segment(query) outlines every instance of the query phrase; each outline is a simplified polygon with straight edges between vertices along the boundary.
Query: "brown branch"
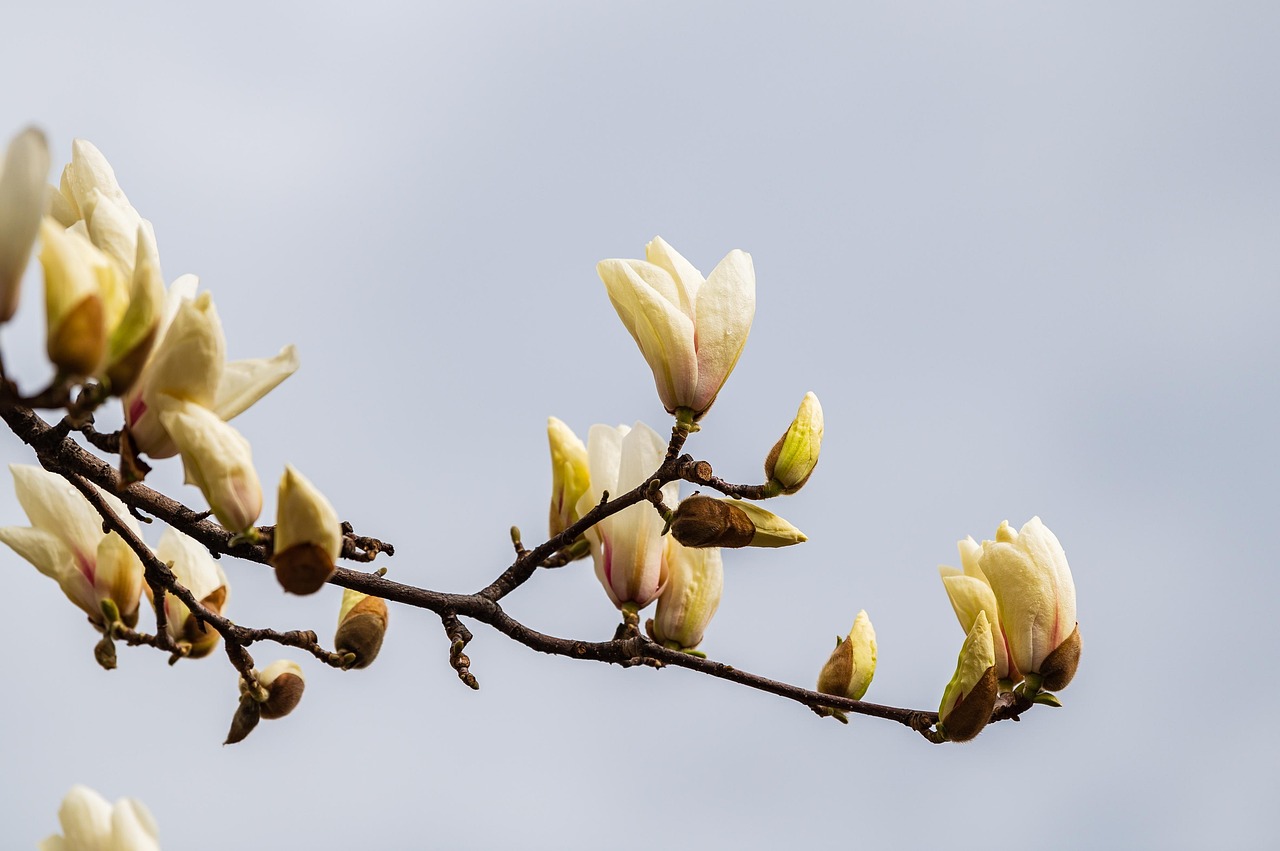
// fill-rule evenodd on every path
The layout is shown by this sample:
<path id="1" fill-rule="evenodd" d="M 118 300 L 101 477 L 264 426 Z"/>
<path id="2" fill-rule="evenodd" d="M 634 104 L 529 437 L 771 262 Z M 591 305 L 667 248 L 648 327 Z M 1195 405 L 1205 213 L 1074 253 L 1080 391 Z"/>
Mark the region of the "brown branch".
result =
<path id="1" fill-rule="evenodd" d="M 787 699 L 816 710 L 829 709 L 897 721 L 936 743 L 937 713 L 882 705 L 832 696 L 753 674 L 727 664 L 666 648 L 635 632 L 622 631 L 614 640 L 591 642 L 549 636 L 532 629 L 508 615 L 498 601 L 526 581 L 541 566 L 558 566 L 573 550 L 575 542 L 596 522 L 652 497 L 655 485 L 683 479 L 714 488 L 729 495 L 751 496 L 764 486 L 731 485 L 713 476 L 709 463 L 677 455 L 687 435 L 677 426 L 660 469 L 643 484 L 614 499 L 605 498 L 577 522 L 531 550 L 519 545 L 517 560 L 487 587 L 473 594 L 447 593 L 398 583 L 375 574 L 338 567 L 330 583 L 439 614 L 450 642 L 450 662 L 464 682 L 476 688 L 464 650 L 472 635 L 458 618 L 469 617 L 538 652 L 621 665 L 683 668 Z M 319 648 L 314 633 L 245 628 L 204 609 L 87 482 L 117 494 L 131 509 L 153 515 L 204 544 L 212 552 L 266 564 L 270 553 L 267 543 L 232 543 L 232 535 L 205 516 L 139 483 L 121 489 L 115 470 L 66 437 L 66 428 L 51 427 L 28 409 L 0 402 L 0 415 L 20 438 L 33 447 L 41 464 L 75 483 L 109 524 L 139 553 L 149 574 L 154 573 L 161 586 L 181 599 L 197 618 L 222 634 L 227 652 L 238 669 L 247 674 L 253 663 L 245 648 L 255 641 L 272 641 L 306 650 L 328 664 L 342 667 L 342 657 Z M 346 523 L 343 557 L 368 562 L 380 552 L 392 553 L 392 547 L 375 539 L 356 536 Z M 1024 697 L 1002 695 L 991 720 L 1015 720 L 1033 704 Z M 263 540 L 270 542 L 271 527 L 262 527 Z"/>

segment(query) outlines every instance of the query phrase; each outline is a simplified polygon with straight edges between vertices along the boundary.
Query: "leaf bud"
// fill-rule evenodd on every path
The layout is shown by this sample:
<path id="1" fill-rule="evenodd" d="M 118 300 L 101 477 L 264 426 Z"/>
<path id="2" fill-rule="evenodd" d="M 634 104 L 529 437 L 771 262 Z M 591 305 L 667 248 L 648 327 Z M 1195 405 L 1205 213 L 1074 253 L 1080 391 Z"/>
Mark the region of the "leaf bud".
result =
<path id="1" fill-rule="evenodd" d="M 766 459 L 764 467 L 769 490 L 774 493 L 794 494 L 805 485 L 817 464 L 824 430 L 823 410 L 815 394 L 809 391 L 804 398 L 791 425 L 773 447 Z"/>
<path id="2" fill-rule="evenodd" d="M 365 668 L 375 660 L 383 643 L 388 621 L 388 610 L 385 600 L 345 588 L 339 615 L 339 622 L 334 641 L 336 652 L 353 654 L 355 659 L 350 668 Z"/>

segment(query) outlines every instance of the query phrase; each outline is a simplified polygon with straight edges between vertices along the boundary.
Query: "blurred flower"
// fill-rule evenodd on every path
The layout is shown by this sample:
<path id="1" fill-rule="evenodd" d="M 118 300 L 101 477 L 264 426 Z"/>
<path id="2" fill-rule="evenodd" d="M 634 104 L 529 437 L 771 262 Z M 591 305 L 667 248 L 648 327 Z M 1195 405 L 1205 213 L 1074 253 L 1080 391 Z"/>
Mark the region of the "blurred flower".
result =
<path id="1" fill-rule="evenodd" d="M 115 533 L 103 534 L 103 520 L 79 491 L 63 478 L 34 466 L 10 464 L 18 500 L 32 523 L 31 527 L 0 527 L 0 539 L 44 574 L 57 582 L 65 595 L 99 627 L 104 626 L 103 601 L 111 600 L 127 627 L 136 625 L 143 584 L 143 568 L 141 562 L 126 542 Z M 103 497 L 123 523 L 135 532 L 139 531 L 136 523 L 123 504 L 113 496 L 103 493 Z"/>
<path id="2" fill-rule="evenodd" d="M 286 465 L 278 490 L 277 517 L 271 561 L 276 570 L 278 580 L 287 591 L 298 594 L 310 594 L 320 589 L 334 572 L 336 560 L 342 552 L 343 535 L 339 518 L 331 503 L 312 483 L 290 465 Z"/>
<path id="3" fill-rule="evenodd" d="M 350 667 L 359 669 L 369 666 L 377 657 L 384 639 L 388 620 L 388 607 L 383 599 L 349 589 L 344 589 L 339 616 L 339 623 L 334 641 L 335 649 L 338 653 L 352 653 L 355 658 Z"/>
<path id="4" fill-rule="evenodd" d="M 604 519 L 587 531 L 597 575 L 611 600 L 621 609 L 626 603 L 642 609 L 658 597 L 666 583 L 668 571 L 662 534 L 664 522 L 649 502 L 641 502 Z M 618 497 L 640 485 L 659 468 L 665 456 L 666 442 L 647 425 L 637 422 L 633 428 L 596 425 L 590 429 L 588 440 L 589 486 L 578 502 L 579 515 L 584 514 L 600 502 L 603 491 Z M 670 505 L 678 499 L 678 482 L 671 482 L 661 489 L 662 498 Z"/>
<path id="5" fill-rule="evenodd" d="M 979 564 L 983 548 L 968 536 L 957 544 L 963 569 L 939 565 L 939 572 L 950 601 L 961 626 L 966 633 L 972 630 L 979 614 L 984 613 L 993 633 L 996 674 L 1006 691 L 1023 678 L 1013 665 L 995 596 Z"/>
<path id="6" fill-rule="evenodd" d="M 579 519 L 578 501 L 588 488 L 590 475 L 587 450 L 583 443 L 566 424 L 557 418 L 551 416 L 548 420 L 548 436 L 550 447 L 553 481 L 549 517 L 549 535 L 553 537 L 563 531 Z"/>
<path id="7" fill-rule="evenodd" d="M 718 608 L 723 588 L 723 569 L 720 548 L 686 548 L 673 538 L 667 538 L 665 555 L 668 571 L 668 583 L 658 599 L 656 615 L 650 622 L 650 636 L 656 641 L 674 649 L 689 651 L 699 646 L 706 629 Z"/>
<path id="8" fill-rule="evenodd" d="M 203 545 L 186 535 L 172 528 L 167 528 L 154 552 L 160 560 L 170 564 L 180 584 L 187 588 L 203 607 L 219 615 L 223 614 L 229 594 L 229 585 L 224 571 Z M 186 604 L 172 594 L 166 594 L 164 603 L 167 622 L 166 630 L 174 644 L 187 648 L 186 657 L 199 658 L 209 655 L 217 646 L 220 634 L 193 617 Z M 146 587 L 147 595 L 151 596 L 150 588 Z"/>
<path id="9" fill-rule="evenodd" d="M 749 546 L 771 548 L 793 545 L 808 540 L 803 533 L 784 519 L 752 503 L 741 500 L 713 498 L 696 494 L 681 502 L 673 514 L 670 530 L 674 538 L 686 547 L 713 547 L 736 548 Z"/>
<path id="10" fill-rule="evenodd" d="M 157 824 L 145 806 L 135 799 L 120 799 L 113 807 L 98 792 L 81 785 L 72 787 L 64 799 L 58 813 L 62 834 L 48 837 L 39 843 L 38 851 L 159 851 Z"/>
<path id="11" fill-rule="evenodd" d="M 1038 517 L 1034 517 L 1016 533 L 1006 521 L 997 530 L 996 541 L 983 541 L 980 568 L 990 584 L 998 606 L 1000 621 L 1007 636 L 1012 663 L 1029 682 L 1033 673 L 1043 681 L 1034 684 L 1052 690 L 1064 688 L 1074 676 L 1080 653 L 1080 639 L 1077 626 L 1075 587 L 1065 554 L 1058 540 Z"/>
<path id="12" fill-rule="evenodd" d="M 19 301 L 21 284 L 45 208 L 45 182 L 50 166 L 50 155 L 44 133 L 33 127 L 28 127 L 13 138 L 0 165 L 0 323 L 7 322 L 15 314 Z"/>
<path id="13" fill-rule="evenodd" d="M 157 344 L 152 350 L 138 380 L 124 399 L 125 422 L 137 449 L 153 458 L 171 457 L 179 451 L 159 417 L 166 408 L 184 400 L 205 407 L 223 421 L 231 421 L 298 369 L 298 360 L 293 345 L 287 346 L 272 358 L 226 362 L 224 333 L 209 292 L 195 296 L 198 279 L 189 275 L 175 280 L 166 296 L 165 313 L 156 329 Z"/>
<path id="14" fill-rule="evenodd" d="M 260 514 L 262 506 L 261 486 L 252 462 L 251 447 L 245 438 L 211 411 L 195 403 L 183 401 L 168 407 L 161 415 L 161 423 L 178 447 L 182 456 L 186 483 L 195 485 L 201 490 L 218 520 L 227 529 L 236 533 L 248 533 Z"/>
<path id="15" fill-rule="evenodd" d="M 817 690 L 823 693 L 860 701 L 871 684 L 875 672 L 877 656 L 877 647 L 874 629 L 865 610 L 858 613 L 848 636 L 843 640 L 837 637 L 836 646 L 819 674 Z"/>
<path id="16" fill-rule="evenodd" d="M 755 276 L 750 254 L 734 249 L 719 263 L 707 279 L 660 237 L 646 244 L 646 260 L 606 259 L 596 266 L 616 311 L 641 350 L 654 375 L 660 399 L 670 414 L 686 408 L 692 420 L 698 420 L 711 406 L 742 352 L 753 320 L 755 308 Z"/>
<path id="17" fill-rule="evenodd" d="M 815 394 L 808 392 L 803 399 L 795 417 L 788 429 L 772 448 L 765 462 L 765 473 L 771 495 L 781 494 L 793 494 L 802 488 L 808 480 L 818 461 L 824 428 L 822 408 Z"/>
<path id="18" fill-rule="evenodd" d="M 967 635 L 958 658 L 956 671 L 946 688 L 940 705 L 938 730 L 950 741 L 962 742 L 973 739 L 989 721 L 998 692 L 994 644 L 991 628 L 984 611 L 979 611 L 973 625 Z"/>

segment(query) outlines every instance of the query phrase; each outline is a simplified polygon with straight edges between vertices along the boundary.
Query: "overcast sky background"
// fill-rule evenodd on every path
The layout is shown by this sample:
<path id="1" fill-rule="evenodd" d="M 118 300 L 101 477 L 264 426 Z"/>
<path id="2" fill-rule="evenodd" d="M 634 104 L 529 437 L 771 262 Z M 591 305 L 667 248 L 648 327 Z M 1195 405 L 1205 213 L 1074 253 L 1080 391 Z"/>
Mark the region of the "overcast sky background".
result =
<path id="1" fill-rule="evenodd" d="M 0 39 L 0 134 L 37 122 L 55 145 L 55 175 L 79 135 L 103 149 L 135 207 L 155 224 L 166 279 L 191 271 L 214 293 L 234 357 L 263 356 L 296 342 L 302 370 L 235 423 L 252 442 L 273 520 L 274 484 L 286 460 L 312 478 L 359 530 L 396 543 L 391 578 L 442 590 L 475 591 L 510 562 L 509 525 L 541 540 L 549 485 L 544 418 L 555 413 L 584 436 L 593 422 L 668 425 L 642 358 L 611 309 L 593 266 L 602 257 L 635 257 L 659 233 L 705 272 L 733 247 L 752 253 L 759 283 L 757 320 L 742 360 L 689 449 L 734 481 L 758 481 L 761 461 L 808 389 L 822 399 L 827 425 L 821 465 L 805 491 L 777 507 L 812 539 L 792 550 L 727 553 L 725 600 L 703 646 L 714 659 L 809 686 L 838 634 L 866 607 L 879 634 L 880 666 L 868 700 L 935 709 L 962 639 L 935 568 L 956 561 L 955 540 L 1040 515 L 1065 545 L 1077 583 L 1084 661 L 1059 710 L 1039 709 L 964 746 L 935 747 L 897 724 L 861 718 L 844 727 L 787 701 L 679 670 L 628 670 L 541 656 L 475 625 L 473 694 L 455 679 L 438 618 L 395 607 L 385 650 L 370 670 L 341 674 L 299 657 L 309 678 L 301 708 L 234 747 L 220 746 L 236 702 L 235 674 L 221 655 L 168 668 L 161 653 L 124 649 L 114 673 L 93 664 L 94 633 L 51 583 L 9 551 L 3 552 L 5 685 L 0 707 L 0 815 L 5 847 L 28 848 L 56 829 L 57 803 L 74 782 L 147 802 L 166 849 L 309 848 L 985 847 L 1011 837 L 1039 848 L 1267 848 L 1277 834 L 1276 511 L 1280 273 L 1280 9 L 1273 3 L 858 3 L 787 7 L 747 3 L 226 4 L 22 4 L 9 9 Z M 587 564 L 538 576 L 508 599 L 508 610 L 537 630 L 590 640 L 610 637 L 618 618 Z M 228 561 L 231 616 L 247 624 L 332 632 L 340 593 L 286 599 L 266 568 Z M 38 276 L 30 275 L 19 319 L 0 334 L 7 368 L 31 388 L 47 377 Z M 202 505 L 174 461 L 162 463 L 151 481 Z M 8 485 L 0 487 L 0 523 L 26 525 Z M 11 436 L 0 439 L 4 459 L 31 464 L 32 454 Z M 293 654 L 258 645 L 259 663 Z"/>

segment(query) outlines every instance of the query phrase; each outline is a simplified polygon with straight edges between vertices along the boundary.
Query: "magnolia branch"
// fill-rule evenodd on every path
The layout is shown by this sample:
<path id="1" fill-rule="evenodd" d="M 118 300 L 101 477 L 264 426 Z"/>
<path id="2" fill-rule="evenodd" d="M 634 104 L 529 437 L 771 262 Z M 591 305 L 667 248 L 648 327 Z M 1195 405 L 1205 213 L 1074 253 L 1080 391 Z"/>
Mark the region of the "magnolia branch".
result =
<path id="1" fill-rule="evenodd" d="M 596 523 L 644 500 L 665 512 L 658 488 L 679 479 L 710 488 L 732 497 L 767 497 L 763 485 L 733 485 L 715 477 L 710 464 L 680 453 L 689 430 L 677 424 L 662 465 L 645 483 L 619 496 L 604 495 L 599 504 L 559 534 L 528 550 L 513 529 L 516 560 L 492 582 L 472 595 L 441 592 L 395 582 L 379 574 L 338 568 L 329 583 L 439 615 L 450 645 L 449 661 L 463 683 L 479 688 L 464 650 L 473 636 L 459 618 L 475 620 L 538 652 L 621 665 L 682 668 L 794 701 L 826 715 L 828 709 L 897 721 L 937 743 L 937 713 L 882 705 L 830 695 L 753 674 L 721 662 L 670 649 L 643 636 L 634 627 L 623 629 L 610 641 L 590 642 L 544 635 L 505 613 L 499 601 L 530 579 L 539 568 L 561 567 L 581 553 L 574 549 L 584 532 Z M 103 518 L 107 527 L 119 534 L 141 559 L 155 598 L 158 618 L 163 618 L 163 594 L 172 594 L 190 609 L 194 617 L 221 635 L 232 664 L 251 682 L 253 662 L 246 647 L 262 640 L 305 650 L 326 664 L 344 668 L 344 656 L 321 648 L 314 632 L 246 628 L 203 607 L 89 483 L 118 496 L 135 515 L 156 517 L 204 545 L 212 553 L 268 564 L 272 527 L 259 527 L 260 539 L 255 544 L 242 541 L 197 511 L 138 482 L 123 486 L 115 468 L 79 446 L 69 433 L 73 427 L 65 420 L 53 426 L 11 397 L 0 401 L 0 415 L 18 437 L 33 448 L 42 466 L 75 484 Z M 355 562 L 369 563 L 380 553 L 394 554 L 391 544 L 358 535 L 345 523 L 342 557 Z M 997 702 L 991 721 L 1015 720 L 1033 704 L 1029 698 L 1004 693 Z M 126 643 L 162 647 L 164 626 L 160 619 L 157 637 L 119 628 L 116 635 Z M 118 447 L 120 441 L 92 430 L 91 422 L 77 428 L 98 448 Z"/>

